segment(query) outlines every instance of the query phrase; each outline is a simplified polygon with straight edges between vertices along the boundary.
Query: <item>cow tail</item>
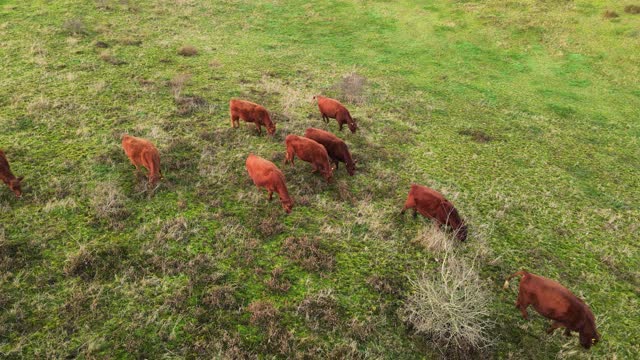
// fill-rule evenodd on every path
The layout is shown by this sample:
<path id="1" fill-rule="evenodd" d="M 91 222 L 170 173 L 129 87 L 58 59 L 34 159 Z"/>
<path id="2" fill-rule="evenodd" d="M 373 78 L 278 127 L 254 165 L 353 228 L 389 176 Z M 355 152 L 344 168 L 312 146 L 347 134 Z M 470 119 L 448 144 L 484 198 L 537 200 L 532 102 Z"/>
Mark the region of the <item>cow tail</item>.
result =
<path id="1" fill-rule="evenodd" d="M 509 286 L 509 280 L 515 277 L 521 277 L 527 274 L 528 273 L 524 270 L 521 270 L 509 276 L 505 281 L 505 282 L 502 288 L 506 290 Z"/>

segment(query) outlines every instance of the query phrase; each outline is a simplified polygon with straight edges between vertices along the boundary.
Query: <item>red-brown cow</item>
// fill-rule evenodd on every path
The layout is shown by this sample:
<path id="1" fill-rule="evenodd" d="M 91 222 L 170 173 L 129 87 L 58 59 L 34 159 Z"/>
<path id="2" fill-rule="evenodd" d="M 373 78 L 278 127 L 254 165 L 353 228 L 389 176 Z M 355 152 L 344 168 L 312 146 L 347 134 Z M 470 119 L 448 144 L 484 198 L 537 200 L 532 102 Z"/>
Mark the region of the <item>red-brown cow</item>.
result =
<path id="1" fill-rule="evenodd" d="M 347 146 L 345 142 L 329 132 L 320 129 L 312 128 L 306 128 L 305 137 L 309 138 L 319 143 L 325 147 L 329 156 L 334 163 L 337 170 L 340 162 L 344 162 L 347 170 L 350 176 L 353 176 L 355 171 L 355 162 L 352 158 Z"/>
<path id="2" fill-rule="evenodd" d="M 239 118 L 247 122 L 253 122 L 255 125 L 259 134 L 261 134 L 261 126 L 265 126 L 269 135 L 273 135 L 276 130 L 275 124 L 272 122 L 269 114 L 265 107 L 248 101 L 236 99 L 230 99 L 230 115 L 232 128 L 239 127 Z"/>
<path id="3" fill-rule="evenodd" d="M 468 232 L 467 226 L 461 218 L 455 207 L 439 193 L 434 190 L 424 186 L 412 184 L 406 201 L 401 213 L 402 215 L 408 209 L 412 208 L 414 218 L 418 212 L 425 217 L 435 220 L 440 228 L 444 225 L 449 226 L 454 230 L 457 238 L 462 241 L 466 240 Z"/>
<path id="4" fill-rule="evenodd" d="M 325 122 L 328 124 L 329 118 L 334 118 L 338 122 L 340 131 L 342 131 L 344 123 L 345 125 L 346 123 L 352 133 L 355 133 L 357 129 L 357 124 L 352 118 L 349 112 L 344 105 L 343 105 L 338 101 L 334 99 L 318 95 L 317 95 L 312 98 L 317 101 L 319 109 Z"/>
<path id="5" fill-rule="evenodd" d="M 160 168 L 160 158 L 158 150 L 152 143 L 147 140 L 127 135 L 122 136 L 122 146 L 131 163 L 136 167 L 136 171 L 139 171 L 139 166 L 145 167 L 148 171 L 148 181 L 149 185 L 154 186 L 158 180 L 163 178 Z"/>
<path id="6" fill-rule="evenodd" d="M 282 206 L 286 213 L 290 213 L 293 207 L 293 202 L 288 193 L 283 173 L 272 162 L 250 153 L 246 161 L 246 168 L 251 178 L 256 186 L 265 188 L 268 191 L 269 201 L 272 200 L 273 191 L 279 194 Z"/>
<path id="7" fill-rule="evenodd" d="M 293 165 L 295 156 L 297 156 L 302 160 L 311 163 L 313 167 L 313 172 L 319 171 L 326 181 L 330 182 L 332 178 L 334 168 L 329 165 L 329 157 L 326 149 L 320 144 L 313 140 L 295 135 L 289 135 L 285 138 L 286 152 L 285 164 L 289 162 Z"/>
<path id="8" fill-rule="evenodd" d="M 551 325 L 547 330 L 549 334 L 559 327 L 565 327 L 565 336 L 570 336 L 572 331 L 578 331 L 581 345 L 587 349 L 599 342 L 600 336 L 596 329 L 595 318 L 588 305 L 556 281 L 521 270 L 509 276 L 505 281 L 504 289 L 508 288 L 510 279 L 514 277 L 520 277 L 519 291 L 515 307 L 521 311 L 523 318 L 528 319 L 527 307 L 531 305 L 541 315 L 553 321 Z"/>
<path id="9" fill-rule="evenodd" d="M 4 152 L 0 149 L 0 178 L 14 193 L 19 199 L 22 195 L 21 184 L 23 177 L 16 178 L 12 172 L 11 172 L 9 164 Z"/>

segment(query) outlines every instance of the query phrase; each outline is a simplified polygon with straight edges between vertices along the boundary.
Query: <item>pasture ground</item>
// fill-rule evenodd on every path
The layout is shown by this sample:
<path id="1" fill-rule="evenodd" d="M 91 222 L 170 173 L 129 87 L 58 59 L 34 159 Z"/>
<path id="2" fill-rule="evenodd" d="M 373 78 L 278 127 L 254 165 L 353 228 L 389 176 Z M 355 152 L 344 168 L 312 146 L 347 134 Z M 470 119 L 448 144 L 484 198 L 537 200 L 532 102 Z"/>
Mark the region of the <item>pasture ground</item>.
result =
<path id="1" fill-rule="evenodd" d="M 24 198 L 17 201 L 3 184 L 0 193 L 0 354 L 2 358 L 37 357 L 239 357 L 260 353 L 266 357 L 431 358 L 441 353 L 429 340 L 415 334 L 398 319 L 410 279 L 420 272 L 436 274 L 445 255 L 473 264 L 489 295 L 492 345 L 482 354 L 492 358 L 631 358 L 640 352 L 636 335 L 640 326 L 640 254 L 638 250 L 640 206 L 640 16 L 624 9 L 634 1 L 577 0 L 573 1 L 359 1 L 33 0 L 0 0 L 0 147 L 6 152 L 15 174 L 25 176 Z M 579 349 L 577 337 L 544 334 L 547 322 L 538 315 L 526 322 L 514 308 L 516 285 L 503 292 L 503 278 L 521 268 L 561 281 L 593 307 L 603 340 L 589 352 Z M 358 134 L 342 133 L 359 164 L 357 175 L 350 178 L 342 166 L 329 186 L 303 162 L 284 168 L 284 136 L 313 126 L 337 132 L 336 122 L 325 125 L 311 99 L 317 92 L 342 99 L 359 123 Z M 398 216 L 411 182 L 432 186 L 450 198 L 470 224 L 469 242 L 445 251 L 423 246 L 439 235 L 425 219 Z M 297 206 L 289 216 L 250 183 L 243 162 L 250 151 L 281 165 Z M 125 132 L 153 140 L 160 150 L 165 181 L 150 197 L 120 148 L 120 135 Z M 243 97 L 267 106 L 279 128 L 275 137 L 257 136 L 252 126 L 230 129 L 228 99 Z"/>

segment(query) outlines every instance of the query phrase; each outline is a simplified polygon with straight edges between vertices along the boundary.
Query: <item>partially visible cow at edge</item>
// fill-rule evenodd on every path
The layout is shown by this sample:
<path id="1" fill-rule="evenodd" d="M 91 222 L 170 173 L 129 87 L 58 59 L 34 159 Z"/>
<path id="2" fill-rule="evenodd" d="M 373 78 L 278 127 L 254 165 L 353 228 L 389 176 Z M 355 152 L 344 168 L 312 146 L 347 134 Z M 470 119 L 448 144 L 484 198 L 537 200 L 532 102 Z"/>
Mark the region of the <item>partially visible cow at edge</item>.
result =
<path id="1" fill-rule="evenodd" d="M 163 178 L 160 168 L 160 158 L 158 150 L 150 141 L 128 135 L 123 135 L 122 140 L 122 146 L 127 156 L 133 165 L 136 167 L 136 171 L 140 171 L 139 167 L 142 166 L 148 170 L 148 184 L 153 187 L 157 182 L 158 180 Z"/>
<path id="2" fill-rule="evenodd" d="M 9 164 L 4 152 L 0 149 L 0 178 L 19 199 L 22 195 L 21 184 L 23 177 L 16 178 L 12 172 L 11 172 Z"/>
<path id="3" fill-rule="evenodd" d="M 519 309 L 525 319 L 528 319 L 527 309 L 530 304 L 541 315 L 553 321 L 547 331 L 548 335 L 560 327 L 565 327 L 565 336 L 570 336 L 572 331 L 578 332 L 581 346 L 588 349 L 599 341 L 600 336 L 596 329 L 595 317 L 587 304 L 556 281 L 521 270 L 511 275 L 505 280 L 504 289 L 508 288 L 510 279 L 514 277 L 520 277 L 519 291 L 515 307 Z"/>
<path id="4" fill-rule="evenodd" d="M 322 145 L 311 139 L 294 135 L 289 135 L 285 138 L 286 150 L 285 164 L 290 162 L 293 166 L 295 156 L 297 156 L 302 160 L 311 163 L 313 167 L 313 172 L 319 171 L 326 181 L 330 182 L 332 178 L 334 169 L 329 163 L 329 157 L 326 149 Z"/>
<path id="5" fill-rule="evenodd" d="M 284 176 L 282 172 L 278 169 L 276 165 L 269 161 L 253 154 L 249 154 L 246 161 L 246 168 L 251 178 L 256 186 L 265 188 L 268 191 L 269 201 L 271 201 L 274 192 L 278 193 L 282 206 L 286 213 L 291 213 L 293 206 L 293 202 L 288 193 Z"/>
<path id="6" fill-rule="evenodd" d="M 355 162 L 352 158 L 347 146 L 345 142 L 329 132 L 320 129 L 312 128 L 306 128 L 305 137 L 313 140 L 324 146 L 329 156 L 334 163 L 337 170 L 340 161 L 341 162 L 345 163 L 346 169 L 350 176 L 353 176 L 355 172 Z"/>
<path id="7" fill-rule="evenodd" d="M 248 101 L 236 99 L 230 99 L 230 112 L 231 126 L 234 128 L 239 127 L 239 118 L 247 122 L 252 122 L 254 123 L 259 134 L 261 134 L 261 126 L 265 126 L 269 135 L 273 135 L 277 129 L 272 121 L 268 112 L 265 107 Z"/>
<path id="8" fill-rule="evenodd" d="M 326 124 L 327 122 L 328 124 L 329 118 L 334 118 L 338 122 L 340 131 L 344 130 L 343 129 L 343 125 L 346 123 L 352 133 L 355 133 L 357 129 L 357 124 L 352 118 L 349 112 L 344 105 L 343 105 L 338 101 L 334 99 L 318 95 L 317 95 L 312 98 L 317 101 L 319 109 Z"/>
<path id="9" fill-rule="evenodd" d="M 462 241 L 466 240 L 468 232 L 467 226 L 460 216 L 457 210 L 449 201 L 445 199 L 443 195 L 428 187 L 415 184 L 412 184 L 406 201 L 401 213 L 402 215 L 408 209 L 413 209 L 413 216 L 416 217 L 418 212 L 425 217 L 435 220 L 437 224 L 441 229 L 443 225 L 449 226 L 454 230 L 457 238 Z"/>

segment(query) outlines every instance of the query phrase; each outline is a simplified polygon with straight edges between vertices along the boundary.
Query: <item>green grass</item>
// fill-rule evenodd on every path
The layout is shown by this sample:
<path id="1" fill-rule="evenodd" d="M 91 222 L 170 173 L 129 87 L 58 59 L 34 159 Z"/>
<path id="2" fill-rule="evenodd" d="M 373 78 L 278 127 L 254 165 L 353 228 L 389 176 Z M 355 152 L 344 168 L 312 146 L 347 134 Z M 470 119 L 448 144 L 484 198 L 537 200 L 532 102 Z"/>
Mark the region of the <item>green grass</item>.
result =
<path id="1" fill-rule="evenodd" d="M 470 224 L 471 237 L 455 253 L 469 261 L 474 258 L 491 295 L 494 346 L 486 353 L 495 358 L 633 358 L 640 350 L 633 336 L 640 327 L 640 254 L 638 249 L 640 206 L 640 72 L 640 16 L 623 12 L 632 1 L 331 1 L 115 1 L 0 1 L 0 143 L 16 175 L 25 177 L 21 201 L 2 185 L 0 195 L 0 357 L 231 357 L 257 353 L 267 357 L 292 357 L 268 340 L 270 329 L 250 324 L 249 303 L 270 300 L 279 311 L 276 334 L 291 333 L 287 343 L 298 354 L 312 357 L 433 358 L 439 350 L 413 335 L 396 316 L 406 294 L 407 277 L 423 269 L 436 269 L 441 256 L 411 242 L 430 222 L 397 216 L 412 181 L 431 186 L 450 198 Z M 342 133 L 359 164 L 357 175 L 351 178 L 341 166 L 334 183 L 328 185 L 304 163 L 283 167 L 284 136 L 315 126 L 337 132 L 335 121 L 325 126 L 310 97 L 320 93 L 346 100 L 342 78 L 355 73 L 367 79 L 357 102 L 346 104 L 360 124 L 358 134 Z M 537 315 L 525 322 L 514 307 L 515 289 L 501 291 L 502 279 L 522 267 L 561 282 L 592 306 L 603 341 L 588 352 L 580 349 L 577 338 L 543 334 L 547 322 Z M 118 144 L 123 131 L 150 139 L 159 147 L 165 179 L 156 193 L 149 197 Z M 243 162 L 250 151 L 272 160 L 283 169 L 296 206 L 288 216 L 247 178 Z M 250 125 L 231 130 L 228 117 L 228 98 L 243 97 L 267 106 L 278 126 L 276 137 L 257 136 Z M 281 248 L 289 236 L 317 238 L 336 263 L 332 270 L 306 271 Z M 296 309 L 303 300 L 328 289 L 335 296 L 339 325 L 317 330 Z M 179 111 L 170 81 L 180 74 L 190 74 L 178 94 L 205 99 L 206 103 Z M 220 308 L 206 303 L 207 295 L 221 285 L 232 289 L 234 301 Z M 274 267 L 282 267 L 291 289 L 275 293 L 266 284 Z M 390 281 L 398 291 L 380 294 L 367 281 L 376 276 Z M 128 216 L 100 211 L 111 195 Z M 195 57 L 180 56 L 177 51 L 188 44 L 198 49 Z M 621 17 L 606 20 L 604 10 L 615 10 Z M 478 141 L 475 134 L 489 135 L 489 141 Z"/>

